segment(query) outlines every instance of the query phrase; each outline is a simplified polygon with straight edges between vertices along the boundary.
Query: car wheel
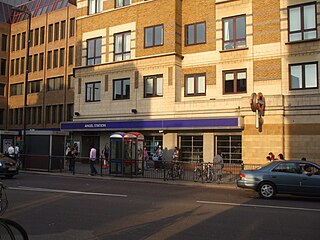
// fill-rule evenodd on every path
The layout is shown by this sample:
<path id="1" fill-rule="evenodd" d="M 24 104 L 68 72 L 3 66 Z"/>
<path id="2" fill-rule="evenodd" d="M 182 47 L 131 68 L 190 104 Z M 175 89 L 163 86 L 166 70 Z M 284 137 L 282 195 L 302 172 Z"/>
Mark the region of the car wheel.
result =
<path id="1" fill-rule="evenodd" d="M 260 197 L 261 197 L 265 199 L 269 199 L 274 197 L 276 193 L 276 189 L 274 185 L 275 184 L 273 184 L 269 182 L 265 182 L 261 184 L 259 188 L 259 192 L 258 190 Z"/>

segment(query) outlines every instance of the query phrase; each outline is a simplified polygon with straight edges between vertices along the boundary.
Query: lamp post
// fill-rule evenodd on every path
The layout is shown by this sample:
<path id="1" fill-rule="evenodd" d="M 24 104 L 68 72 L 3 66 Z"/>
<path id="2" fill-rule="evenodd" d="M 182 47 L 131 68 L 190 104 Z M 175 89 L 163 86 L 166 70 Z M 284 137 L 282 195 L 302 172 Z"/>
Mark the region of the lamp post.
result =
<path id="1" fill-rule="evenodd" d="M 28 16 L 27 27 L 27 38 L 26 57 L 25 77 L 24 82 L 24 98 L 23 117 L 23 154 L 26 154 L 26 145 L 27 147 L 26 140 L 26 132 L 27 108 L 27 104 L 28 84 L 28 77 L 30 69 L 29 62 L 29 58 L 30 44 L 31 40 L 30 37 L 31 19 L 32 15 L 30 11 L 25 10 L 18 8 L 14 7 L 13 10 L 14 11 L 26 14 Z M 25 155 L 24 158 L 25 160 Z"/>

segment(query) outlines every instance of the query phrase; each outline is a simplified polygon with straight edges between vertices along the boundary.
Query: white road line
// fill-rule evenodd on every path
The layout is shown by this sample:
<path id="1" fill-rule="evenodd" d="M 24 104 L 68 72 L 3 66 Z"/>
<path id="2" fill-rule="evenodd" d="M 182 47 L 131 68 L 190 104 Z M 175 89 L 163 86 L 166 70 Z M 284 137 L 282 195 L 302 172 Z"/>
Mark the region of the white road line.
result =
<path id="1" fill-rule="evenodd" d="M 282 206 L 264 205 L 244 204 L 242 203 L 230 203 L 220 202 L 202 201 L 196 201 L 197 203 L 210 204 L 220 205 L 235 206 L 247 207 L 262 208 L 280 209 L 291 210 L 303 211 L 307 211 L 320 212 L 320 209 L 305 208 L 291 207 Z"/>
<path id="2" fill-rule="evenodd" d="M 42 192 L 47 192 L 60 193 L 77 194 L 89 195 L 102 196 L 119 197 L 126 197 L 129 195 L 117 194 L 97 193 L 93 192 L 89 192 L 73 191 L 64 190 L 52 189 L 40 188 L 36 188 L 20 186 L 18 187 L 8 187 L 8 189 L 15 190 L 31 191 Z"/>

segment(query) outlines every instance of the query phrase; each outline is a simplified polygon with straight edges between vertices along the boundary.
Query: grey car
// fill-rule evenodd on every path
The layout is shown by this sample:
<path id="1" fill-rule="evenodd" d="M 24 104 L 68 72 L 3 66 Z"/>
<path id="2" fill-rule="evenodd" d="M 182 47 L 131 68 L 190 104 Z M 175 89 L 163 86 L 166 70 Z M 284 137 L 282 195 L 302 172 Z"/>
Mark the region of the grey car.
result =
<path id="1" fill-rule="evenodd" d="M 4 155 L 5 154 L 0 153 L 0 177 L 3 176 L 4 176 L 7 178 L 11 178 L 15 175 L 17 175 L 19 171 L 19 167 L 18 166 L 17 161 L 9 157 Z"/>
<path id="2" fill-rule="evenodd" d="M 286 160 L 284 161 L 274 161 L 255 170 L 242 170 L 240 173 L 240 179 L 237 180 L 237 186 L 241 188 L 253 189 L 259 193 L 260 197 L 267 199 L 273 198 L 277 194 L 289 194 L 311 196 L 320 196 L 320 166 L 313 162 L 296 160 Z"/>

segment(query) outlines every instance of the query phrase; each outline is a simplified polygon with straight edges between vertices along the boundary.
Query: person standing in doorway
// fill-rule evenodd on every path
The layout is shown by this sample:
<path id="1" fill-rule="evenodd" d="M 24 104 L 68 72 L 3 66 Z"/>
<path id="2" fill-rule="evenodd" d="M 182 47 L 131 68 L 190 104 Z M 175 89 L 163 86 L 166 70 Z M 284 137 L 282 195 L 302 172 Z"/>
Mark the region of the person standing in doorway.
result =
<path id="1" fill-rule="evenodd" d="M 91 171 L 90 175 L 93 176 L 97 174 L 97 171 L 94 165 L 95 161 L 96 161 L 97 151 L 94 146 L 95 145 L 91 145 L 90 155 L 89 155 L 90 171 Z"/>

